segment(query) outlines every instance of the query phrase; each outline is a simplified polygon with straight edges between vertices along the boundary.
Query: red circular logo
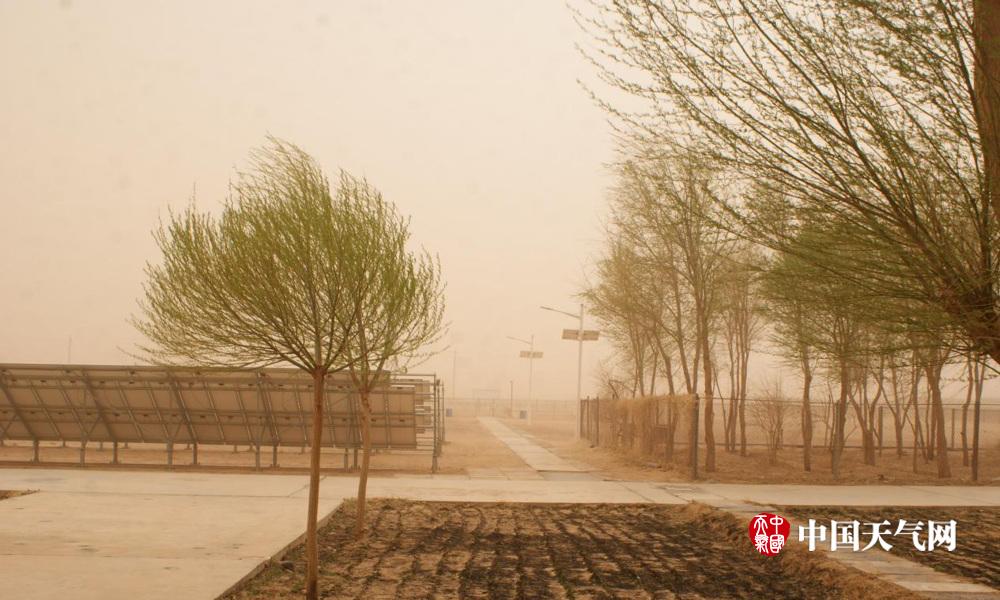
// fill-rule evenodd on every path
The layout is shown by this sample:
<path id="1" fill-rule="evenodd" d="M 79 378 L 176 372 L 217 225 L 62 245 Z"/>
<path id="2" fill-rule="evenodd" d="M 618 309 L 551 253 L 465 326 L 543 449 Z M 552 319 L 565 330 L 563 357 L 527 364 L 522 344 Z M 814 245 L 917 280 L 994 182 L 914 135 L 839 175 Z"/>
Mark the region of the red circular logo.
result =
<path id="1" fill-rule="evenodd" d="M 755 548 L 760 554 L 768 556 L 775 556 L 783 549 L 790 533 L 790 522 L 782 516 L 769 513 L 759 513 L 751 519 L 748 527 L 749 537 Z"/>

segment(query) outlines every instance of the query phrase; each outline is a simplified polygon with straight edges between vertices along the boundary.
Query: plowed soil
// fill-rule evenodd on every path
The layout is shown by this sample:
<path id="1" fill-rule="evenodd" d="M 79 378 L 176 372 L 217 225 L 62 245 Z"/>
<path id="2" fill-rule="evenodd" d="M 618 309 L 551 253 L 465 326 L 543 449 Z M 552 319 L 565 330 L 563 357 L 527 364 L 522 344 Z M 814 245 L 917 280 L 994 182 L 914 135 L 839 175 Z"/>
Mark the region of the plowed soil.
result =
<path id="1" fill-rule="evenodd" d="M 352 540 L 353 506 L 345 503 L 321 533 L 321 595 L 325 598 L 647 598 L 651 599 L 752 598 L 910 598 L 901 589 L 851 573 L 819 556 L 789 550 L 774 558 L 756 554 L 746 534 L 746 525 L 727 515 L 696 506 L 475 504 L 379 501 L 371 503 L 369 535 L 362 541 Z M 281 563 L 269 567 L 229 599 L 249 600 L 302 598 L 304 566 L 303 548 L 297 548 Z"/>

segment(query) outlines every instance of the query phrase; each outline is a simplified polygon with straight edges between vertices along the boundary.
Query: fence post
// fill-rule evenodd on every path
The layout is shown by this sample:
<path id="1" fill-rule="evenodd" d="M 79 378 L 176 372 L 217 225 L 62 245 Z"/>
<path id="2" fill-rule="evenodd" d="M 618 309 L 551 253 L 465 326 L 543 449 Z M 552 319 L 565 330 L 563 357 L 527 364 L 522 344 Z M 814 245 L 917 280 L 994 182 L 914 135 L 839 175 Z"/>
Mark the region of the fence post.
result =
<path id="1" fill-rule="evenodd" d="M 699 406 L 700 400 L 698 394 L 693 394 L 692 411 L 691 437 L 690 442 L 690 459 L 691 479 L 695 481 L 698 477 L 698 451 L 699 429 Z"/>
<path id="2" fill-rule="evenodd" d="M 596 417 L 595 421 L 596 425 L 595 430 L 595 437 L 594 444 L 596 447 L 600 447 L 600 422 L 601 424 L 600 415 L 600 400 L 599 396 L 595 398 L 596 411 L 595 412 Z"/>

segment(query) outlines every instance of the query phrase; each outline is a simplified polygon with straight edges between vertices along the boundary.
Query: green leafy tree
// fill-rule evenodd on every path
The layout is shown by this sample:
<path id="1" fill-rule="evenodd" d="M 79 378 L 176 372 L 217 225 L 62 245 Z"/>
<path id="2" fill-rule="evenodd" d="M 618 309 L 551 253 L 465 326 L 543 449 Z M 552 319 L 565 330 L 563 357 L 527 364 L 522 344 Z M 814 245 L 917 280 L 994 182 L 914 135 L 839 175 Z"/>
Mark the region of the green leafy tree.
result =
<path id="1" fill-rule="evenodd" d="M 362 537 L 365 527 L 366 494 L 371 452 L 372 393 L 385 384 L 387 364 L 402 368 L 405 362 L 422 357 L 422 349 L 439 340 L 443 332 L 444 288 L 438 262 L 425 251 L 412 252 L 407 247 L 410 237 L 408 223 L 382 195 L 366 181 L 344 174 L 338 189 L 338 201 L 346 216 L 345 221 L 358 242 L 351 247 L 351 258 L 347 265 L 345 293 L 350 310 L 347 316 L 350 332 L 348 353 L 351 358 L 348 369 L 360 398 L 363 457 L 357 497 L 356 536 Z"/>
<path id="2" fill-rule="evenodd" d="M 318 562 L 317 525 L 325 379 L 329 374 L 348 368 L 354 324 L 348 277 L 352 274 L 350 261 L 367 242 L 332 194 L 329 183 L 314 159 L 294 145 L 271 138 L 267 146 L 251 154 L 251 169 L 239 175 L 219 217 L 197 212 L 193 206 L 168 218 L 154 234 L 163 256 L 161 264 L 148 264 L 140 317 L 133 322 L 151 343 L 140 350 L 155 363 L 247 367 L 290 364 L 312 375 L 314 385 L 306 551 L 307 559 L 306 594 L 310 600 L 317 598 Z"/>
<path id="3" fill-rule="evenodd" d="M 961 332 L 961 345 L 1000 360 L 1000 282 L 997 210 L 1000 206 L 1000 93 L 1000 4 L 978 0 L 594 0 L 596 16 L 580 15 L 598 45 L 592 57 L 603 80 L 640 103 L 604 102 L 625 136 L 666 153 L 700 155 L 732 173 L 734 180 L 784 191 L 784 209 L 851 223 L 843 232 L 852 246 L 872 249 L 847 255 L 819 268 L 864 292 L 870 300 L 915 308 L 930 324 L 909 317 L 907 325 L 935 333 L 946 320 L 948 328 Z M 781 252 L 795 242 L 794 231 L 770 215 L 749 213 L 744 199 L 735 194 L 725 204 L 750 237 Z"/>

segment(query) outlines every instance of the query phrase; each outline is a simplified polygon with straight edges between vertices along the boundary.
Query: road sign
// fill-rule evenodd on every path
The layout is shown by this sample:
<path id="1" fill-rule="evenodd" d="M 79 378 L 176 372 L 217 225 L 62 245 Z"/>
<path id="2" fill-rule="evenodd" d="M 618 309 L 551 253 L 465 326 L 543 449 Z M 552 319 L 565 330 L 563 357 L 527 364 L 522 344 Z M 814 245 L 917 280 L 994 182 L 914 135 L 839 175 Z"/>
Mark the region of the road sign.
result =
<path id="1" fill-rule="evenodd" d="M 520 351 L 520 358 L 526 358 L 539 359 L 543 357 L 543 352 L 539 351 Z"/>
<path id="2" fill-rule="evenodd" d="M 564 329 L 562 335 L 562 339 L 578 341 L 580 340 L 580 330 L 576 329 Z M 599 331 L 593 330 L 583 330 L 583 334 L 582 341 L 596 341 L 599 337 Z"/>

